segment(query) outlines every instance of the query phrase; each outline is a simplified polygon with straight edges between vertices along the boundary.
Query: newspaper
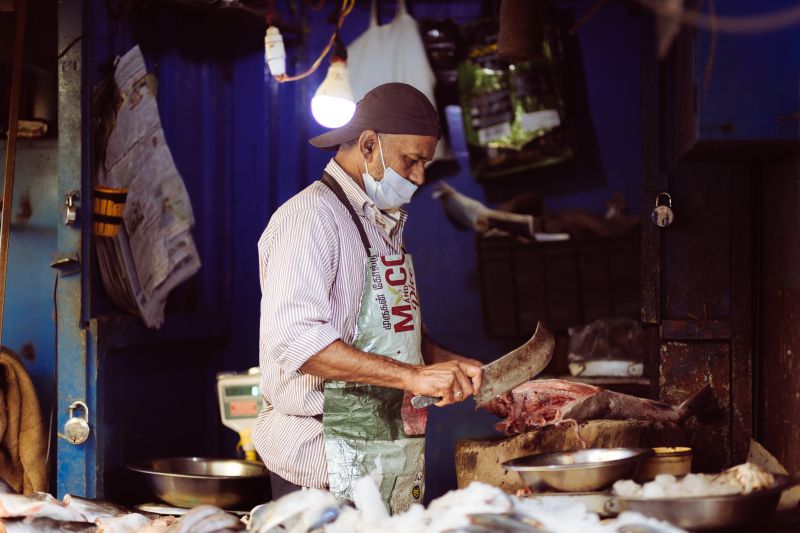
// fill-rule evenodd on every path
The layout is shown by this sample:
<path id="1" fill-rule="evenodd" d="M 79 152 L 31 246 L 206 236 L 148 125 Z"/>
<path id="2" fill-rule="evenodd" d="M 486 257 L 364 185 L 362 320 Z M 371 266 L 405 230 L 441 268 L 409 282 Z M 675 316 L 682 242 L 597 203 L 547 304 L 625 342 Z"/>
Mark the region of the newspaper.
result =
<path id="1" fill-rule="evenodd" d="M 192 207 L 185 185 L 176 167 L 162 130 L 152 78 L 148 74 L 140 49 L 137 45 L 117 61 L 114 76 L 118 98 L 115 116 L 100 117 L 113 125 L 106 142 L 104 159 L 96 173 L 96 182 L 103 186 L 129 189 L 123 216 L 125 224 L 116 238 L 96 238 L 100 266 L 105 288 L 112 300 L 120 307 L 138 313 L 148 327 L 157 328 L 163 324 L 166 298 L 173 288 L 196 273 L 202 265 L 190 231 L 194 223 Z"/>

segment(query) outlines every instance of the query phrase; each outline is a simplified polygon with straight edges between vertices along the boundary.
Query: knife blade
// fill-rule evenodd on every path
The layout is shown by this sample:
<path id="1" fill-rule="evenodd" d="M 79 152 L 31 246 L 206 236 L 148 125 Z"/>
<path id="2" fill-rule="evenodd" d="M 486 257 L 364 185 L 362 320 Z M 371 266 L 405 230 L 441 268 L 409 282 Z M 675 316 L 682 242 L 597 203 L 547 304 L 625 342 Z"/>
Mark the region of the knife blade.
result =
<path id="1" fill-rule="evenodd" d="M 533 336 L 524 344 L 483 367 L 483 379 L 481 387 L 473 396 L 477 407 L 482 407 L 496 397 L 510 390 L 534 377 L 542 371 L 550 361 L 555 347 L 555 341 L 552 335 L 543 324 L 539 322 Z M 411 401 L 413 408 L 423 408 L 438 403 L 442 398 L 427 396 L 414 396 Z"/>

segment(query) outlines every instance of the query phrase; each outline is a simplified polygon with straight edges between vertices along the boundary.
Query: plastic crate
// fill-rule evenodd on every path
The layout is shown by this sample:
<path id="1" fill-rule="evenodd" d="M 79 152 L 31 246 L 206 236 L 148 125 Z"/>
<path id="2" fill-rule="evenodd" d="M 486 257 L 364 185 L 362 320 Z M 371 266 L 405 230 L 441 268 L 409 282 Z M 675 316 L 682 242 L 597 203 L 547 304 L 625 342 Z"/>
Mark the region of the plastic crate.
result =
<path id="1" fill-rule="evenodd" d="M 550 242 L 524 243 L 510 237 L 478 237 L 477 244 L 481 294 L 485 327 L 489 337 L 496 338 L 532 335 L 538 320 L 542 321 L 555 331 L 564 331 L 569 327 L 588 323 L 598 318 L 615 317 L 639 318 L 641 293 L 640 276 L 640 237 L 638 231 L 624 236 Z"/>

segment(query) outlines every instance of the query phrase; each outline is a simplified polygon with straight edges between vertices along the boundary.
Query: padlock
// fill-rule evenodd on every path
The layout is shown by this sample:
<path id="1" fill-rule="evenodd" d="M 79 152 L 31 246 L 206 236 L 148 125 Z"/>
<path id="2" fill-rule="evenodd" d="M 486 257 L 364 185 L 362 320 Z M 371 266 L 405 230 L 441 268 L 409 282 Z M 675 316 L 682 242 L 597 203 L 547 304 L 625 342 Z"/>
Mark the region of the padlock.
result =
<path id="1" fill-rule="evenodd" d="M 75 445 L 82 444 L 88 440 L 90 432 L 90 427 L 88 422 L 89 414 L 88 406 L 83 401 L 75 401 L 68 407 L 70 417 L 65 424 L 64 429 L 67 440 Z M 84 412 L 83 417 L 75 416 L 74 412 L 78 407 L 82 407 Z"/>
<path id="2" fill-rule="evenodd" d="M 674 221 L 674 214 L 672 208 L 672 198 L 667 192 L 661 192 L 657 194 L 655 207 L 651 213 L 651 221 L 657 226 L 663 228 L 668 226 Z M 666 198 L 666 204 L 662 203 L 662 198 Z"/>

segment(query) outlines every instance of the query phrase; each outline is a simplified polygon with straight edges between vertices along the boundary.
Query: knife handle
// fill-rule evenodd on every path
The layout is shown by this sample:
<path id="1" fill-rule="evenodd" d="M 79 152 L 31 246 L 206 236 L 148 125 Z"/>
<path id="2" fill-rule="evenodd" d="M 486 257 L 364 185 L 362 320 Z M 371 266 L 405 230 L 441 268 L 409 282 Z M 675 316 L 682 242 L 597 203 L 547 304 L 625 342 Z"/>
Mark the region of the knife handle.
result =
<path id="1" fill-rule="evenodd" d="M 420 396 L 415 396 L 411 399 L 411 403 L 413 407 L 417 409 L 421 409 L 429 406 L 439 402 L 443 399 L 440 397 L 425 396 L 419 395 Z"/>

